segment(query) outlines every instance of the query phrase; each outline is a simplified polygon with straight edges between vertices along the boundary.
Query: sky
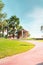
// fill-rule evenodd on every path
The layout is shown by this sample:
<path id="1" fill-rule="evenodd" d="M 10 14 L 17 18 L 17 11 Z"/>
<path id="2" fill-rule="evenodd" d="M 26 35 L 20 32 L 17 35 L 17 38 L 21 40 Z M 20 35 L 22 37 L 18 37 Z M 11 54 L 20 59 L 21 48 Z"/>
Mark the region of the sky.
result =
<path id="1" fill-rule="evenodd" d="M 43 31 L 42 33 L 40 29 L 41 29 L 41 26 L 43 26 L 43 0 L 1 0 L 4 2 L 5 6 L 3 10 L 3 12 L 6 12 L 7 14 L 7 16 L 8 18 L 12 16 L 13 15 L 15 15 L 20 18 L 20 23 L 23 27 L 25 29 L 29 31 L 32 38 L 33 37 L 41 37 L 43 35 Z"/>

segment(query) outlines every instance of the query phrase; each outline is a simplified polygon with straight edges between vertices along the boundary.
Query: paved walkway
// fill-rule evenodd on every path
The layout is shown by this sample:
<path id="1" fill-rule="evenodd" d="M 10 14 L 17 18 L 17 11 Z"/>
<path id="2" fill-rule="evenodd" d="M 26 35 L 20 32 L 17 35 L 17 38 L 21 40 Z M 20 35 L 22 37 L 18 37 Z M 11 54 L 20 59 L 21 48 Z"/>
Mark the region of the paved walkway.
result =
<path id="1" fill-rule="evenodd" d="M 31 42 L 36 45 L 34 48 L 29 51 L 28 51 L 24 53 L 19 54 L 9 57 L 1 59 L 0 60 L 0 65 L 43 65 L 43 42 L 40 42 L 40 43 L 36 41 L 28 41 L 26 42 Z"/>

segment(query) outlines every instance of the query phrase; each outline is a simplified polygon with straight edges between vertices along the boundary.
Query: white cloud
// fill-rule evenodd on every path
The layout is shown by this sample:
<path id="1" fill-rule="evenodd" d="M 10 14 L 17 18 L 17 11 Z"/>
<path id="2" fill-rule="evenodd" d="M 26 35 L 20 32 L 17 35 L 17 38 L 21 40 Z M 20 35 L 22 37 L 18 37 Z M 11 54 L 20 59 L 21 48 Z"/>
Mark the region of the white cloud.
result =
<path id="1" fill-rule="evenodd" d="M 34 11 L 28 16 L 32 17 L 37 18 L 42 18 L 43 16 L 43 9 L 41 8 L 34 8 Z"/>
<path id="2" fill-rule="evenodd" d="M 28 12 L 26 16 L 29 18 L 29 17 L 34 19 L 34 20 L 31 24 L 30 28 L 31 36 L 34 37 L 41 37 L 42 34 L 40 30 L 40 26 L 43 25 L 43 9 L 41 8 L 34 8 L 34 10 L 29 14 Z"/>

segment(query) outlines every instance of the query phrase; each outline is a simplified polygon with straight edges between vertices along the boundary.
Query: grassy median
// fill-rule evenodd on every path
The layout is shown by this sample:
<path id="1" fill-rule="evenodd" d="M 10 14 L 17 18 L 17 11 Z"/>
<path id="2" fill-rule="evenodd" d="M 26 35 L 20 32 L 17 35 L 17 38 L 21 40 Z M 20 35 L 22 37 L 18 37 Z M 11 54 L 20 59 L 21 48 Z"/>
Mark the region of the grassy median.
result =
<path id="1" fill-rule="evenodd" d="M 15 40 L 5 39 L 1 38 L 0 41 L 0 59 L 5 57 L 10 56 L 24 52 L 26 52 L 28 50 L 32 49 L 34 46 L 35 45 L 27 42 L 24 42 L 19 40 Z"/>

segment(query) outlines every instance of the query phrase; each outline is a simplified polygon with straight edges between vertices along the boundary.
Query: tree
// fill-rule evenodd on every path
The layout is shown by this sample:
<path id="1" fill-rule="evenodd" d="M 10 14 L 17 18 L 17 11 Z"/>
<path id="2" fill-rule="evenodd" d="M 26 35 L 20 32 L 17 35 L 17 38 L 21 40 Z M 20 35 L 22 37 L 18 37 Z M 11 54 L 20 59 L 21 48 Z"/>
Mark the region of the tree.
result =
<path id="1" fill-rule="evenodd" d="M 6 13 L 2 13 L 3 8 L 4 6 L 4 2 L 3 4 L 2 0 L 0 0 L 0 31 L 1 29 L 3 33 L 3 23 L 6 16 Z"/>
<path id="2" fill-rule="evenodd" d="M 23 29 L 23 27 L 22 26 L 18 26 L 17 31 L 19 31 Z"/>
<path id="3" fill-rule="evenodd" d="M 1 23 L 6 16 L 6 15 L 7 14 L 3 13 L 2 12 L 4 6 L 4 2 L 3 4 L 2 0 L 0 2 L 0 21 Z"/>
<path id="4" fill-rule="evenodd" d="M 15 16 L 11 16 L 10 19 L 7 20 L 8 24 L 8 26 L 11 34 L 12 32 L 14 38 L 15 35 L 15 31 L 16 32 L 20 22 L 19 20 L 20 19 Z"/>
<path id="5" fill-rule="evenodd" d="M 2 0 L 0 0 L 0 12 L 1 12 L 4 6 L 4 2 L 3 4 Z"/>

